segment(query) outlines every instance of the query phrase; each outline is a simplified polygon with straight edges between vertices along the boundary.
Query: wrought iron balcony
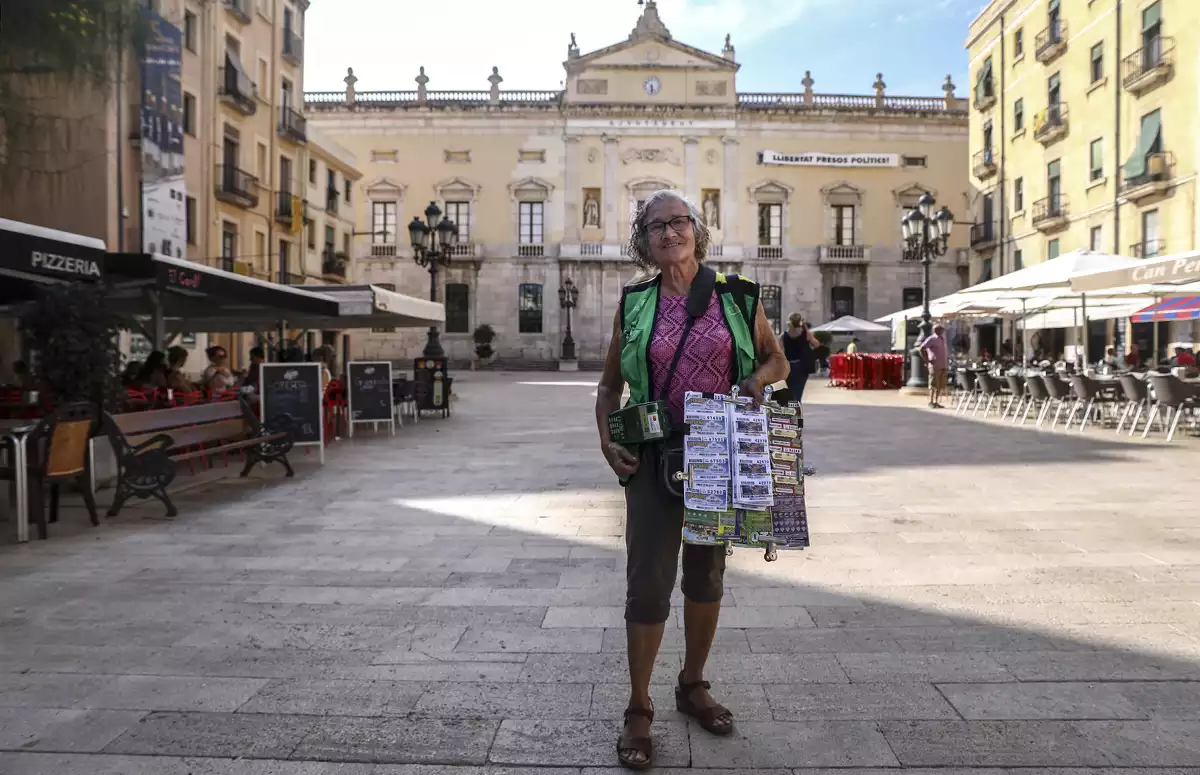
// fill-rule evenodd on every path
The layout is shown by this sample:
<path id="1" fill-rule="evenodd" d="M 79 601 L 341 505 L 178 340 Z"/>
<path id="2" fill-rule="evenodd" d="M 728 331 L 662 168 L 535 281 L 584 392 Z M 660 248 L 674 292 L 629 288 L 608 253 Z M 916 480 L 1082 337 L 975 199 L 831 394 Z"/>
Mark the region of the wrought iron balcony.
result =
<path id="1" fill-rule="evenodd" d="M 1041 199 L 1033 203 L 1032 212 L 1032 225 L 1040 231 L 1046 232 L 1058 230 L 1066 226 L 1068 222 L 1068 205 L 1066 195 L 1059 194 Z"/>
<path id="2" fill-rule="evenodd" d="M 252 0 L 223 0 L 223 4 L 228 11 L 237 19 L 244 24 L 248 24 L 252 21 L 251 10 L 251 4 Z"/>
<path id="3" fill-rule="evenodd" d="M 307 122 L 304 116 L 297 111 L 285 105 L 280 108 L 279 133 L 298 142 L 307 142 Z"/>
<path id="4" fill-rule="evenodd" d="M 1059 102 L 1050 105 L 1035 116 L 1033 138 L 1047 146 L 1065 137 L 1069 130 L 1069 122 L 1068 105 L 1064 102 Z"/>
<path id="5" fill-rule="evenodd" d="M 1132 201 L 1139 201 L 1166 192 L 1170 189 L 1174 170 L 1174 155 L 1170 152 L 1147 153 L 1143 174 L 1132 177 L 1126 177 L 1123 167 L 1120 194 Z"/>
<path id="6" fill-rule="evenodd" d="M 1173 73 L 1175 54 L 1175 40 L 1170 37 L 1159 37 L 1143 48 L 1139 49 L 1123 59 L 1122 66 L 1122 86 L 1136 95 L 1140 95 L 1153 89 L 1170 79 Z"/>
<path id="7" fill-rule="evenodd" d="M 218 86 L 218 94 L 222 101 L 246 115 L 253 115 L 257 110 L 257 86 L 248 76 L 237 68 L 227 58 L 225 66 L 219 69 Z"/>
<path id="8" fill-rule="evenodd" d="M 973 224 L 970 229 L 970 245 L 972 249 L 978 250 L 982 250 L 990 248 L 994 246 L 996 241 L 996 231 L 994 222 L 982 222 Z"/>
<path id="9" fill-rule="evenodd" d="M 230 165 L 216 165 L 215 195 L 218 200 L 250 209 L 256 207 L 259 202 L 259 181 L 257 177 L 245 171 Z"/>
<path id="10" fill-rule="evenodd" d="M 975 176 L 979 179 L 984 179 L 995 174 L 997 170 L 994 150 L 991 148 L 986 148 L 976 153 L 973 158 L 973 171 Z"/>
<path id="11" fill-rule="evenodd" d="M 297 203 L 297 199 L 293 193 L 289 190 L 282 190 L 276 193 L 276 200 L 275 217 L 278 222 L 287 225 L 291 225 L 296 211 Z"/>
<path id="12" fill-rule="evenodd" d="M 322 274 L 328 276 L 339 277 L 345 279 L 347 271 L 348 262 L 345 255 L 326 249 L 322 255 Z"/>
<path id="13" fill-rule="evenodd" d="M 1137 258 L 1151 258 L 1167 254 L 1166 253 L 1165 239 L 1153 239 L 1135 243 L 1129 247 L 1131 255 Z"/>
<path id="14" fill-rule="evenodd" d="M 1059 19 L 1055 23 L 1038 33 L 1035 37 L 1035 57 L 1037 61 L 1044 64 L 1052 61 L 1066 51 L 1067 45 L 1067 26 L 1065 21 Z"/>
<path id="15" fill-rule="evenodd" d="M 339 190 L 335 187 L 327 187 L 326 205 L 325 208 L 327 213 L 334 214 L 338 213 L 339 203 Z"/>
<path id="16" fill-rule="evenodd" d="M 981 92 L 977 91 L 974 98 L 973 105 L 976 110 L 981 111 L 985 111 L 991 108 L 997 102 L 992 78 L 987 78 L 983 84 L 983 88 Z"/>
<path id="17" fill-rule="evenodd" d="M 303 41 L 301 37 L 289 29 L 285 28 L 282 32 L 283 37 L 282 46 L 282 56 L 294 64 L 300 65 L 303 60 Z"/>

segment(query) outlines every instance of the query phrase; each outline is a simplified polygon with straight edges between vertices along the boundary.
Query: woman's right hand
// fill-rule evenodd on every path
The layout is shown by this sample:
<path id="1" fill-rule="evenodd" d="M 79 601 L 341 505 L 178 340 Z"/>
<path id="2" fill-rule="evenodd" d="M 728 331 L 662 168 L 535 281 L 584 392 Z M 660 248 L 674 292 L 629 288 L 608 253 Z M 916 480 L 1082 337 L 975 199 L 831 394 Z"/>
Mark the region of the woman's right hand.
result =
<path id="1" fill-rule="evenodd" d="M 601 449 L 609 465 L 618 476 L 630 476 L 637 471 L 639 464 L 638 458 L 622 445 L 615 442 L 609 442 Z"/>

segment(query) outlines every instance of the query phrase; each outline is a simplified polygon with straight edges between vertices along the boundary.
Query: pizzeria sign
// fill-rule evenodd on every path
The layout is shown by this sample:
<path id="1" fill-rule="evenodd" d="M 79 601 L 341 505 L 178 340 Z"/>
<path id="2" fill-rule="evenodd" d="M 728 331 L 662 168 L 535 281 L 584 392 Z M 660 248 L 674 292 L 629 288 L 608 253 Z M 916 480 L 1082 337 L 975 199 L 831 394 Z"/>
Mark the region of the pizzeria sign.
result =
<path id="1" fill-rule="evenodd" d="M 835 154 L 820 152 L 808 152 L 796 154 L 782 154 L 768 149 L 758 153 L 759 164 L 768 165 L 802 166 L 863 167 L 896 167 L 900 165 L 900 154 Z"/>

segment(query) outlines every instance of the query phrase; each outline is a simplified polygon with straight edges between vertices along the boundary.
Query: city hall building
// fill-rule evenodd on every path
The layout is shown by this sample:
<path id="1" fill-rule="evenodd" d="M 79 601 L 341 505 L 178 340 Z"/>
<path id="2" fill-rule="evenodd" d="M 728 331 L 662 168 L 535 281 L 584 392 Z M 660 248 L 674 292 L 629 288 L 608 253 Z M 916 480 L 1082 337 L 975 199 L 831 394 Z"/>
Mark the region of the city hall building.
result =
<path id="1" fill-rule="evenodd" d="M 358 233 L 353 245 L 353 281 L 392 285 L 402 293 L 427 294 L 431 277 L 412 260 L 407 225 L 433 202 L 457 224 L 459 239 L 449 266 L 438 269 L 438 296 L 447 306 L 442 343 L 455 361 L 473 357 L 472 330 L 484 323 L 495 328 L 497 358 L 514 366 L 557 362 L 568 322 L 557 292 L 568 278 L 580 289 L 571 327 L 581 362 L 602 361 L 622 287 L 637 271 L 626 255 L 630 219 L 639 202 L 659 188 L 679 189 L 699 206 L 714 237 L 709 261 L 721 271 L 742 273 L 762 284 L 765 309 L 778 329 L 794 311 L 820 323 L 845 314 L 869 319 L 921 303 L 921 266 L 902 260 L 900 217 L 926 191 L 968 221 L 967 100 L 956 97 L 949 77 L 938 97 L 891 96 L 881 75 L 863 96 L 814 92 L 814 78 L 806 72 L 795 93 L 739 93 L 735 49 L 729 38 L 717 54 L 675 41 L 651 0 L 627 39 L 585 54 L 573 35 L 566 51 L 563 91 L 508 91 L 497 68 L 488 78 L 489 90 L 441 91 L 429 88 L 437 66 L 416 74 L 414 91 L 357 92 L 352 69 L 344 92 L 307 93 L 308 119 L 356 157 L 362 172 Z M 425 338 L 418 332 L 376 332 L 355 338 L 362 357 L 409 359 L 421 351 Z M 966 228 L 954 235 L 949 252 L 932 267 L 932 296 L 960 289 L 967 279 Z"/>

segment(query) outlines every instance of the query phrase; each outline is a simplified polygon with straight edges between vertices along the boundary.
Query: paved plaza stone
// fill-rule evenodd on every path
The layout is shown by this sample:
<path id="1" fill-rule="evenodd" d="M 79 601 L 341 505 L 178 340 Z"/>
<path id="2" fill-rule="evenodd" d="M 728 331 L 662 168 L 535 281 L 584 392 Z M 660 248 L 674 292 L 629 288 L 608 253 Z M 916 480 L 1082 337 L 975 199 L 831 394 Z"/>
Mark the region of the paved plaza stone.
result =
<path id="1" fill-rule="evenodd" d="M 627 694 L 623 623 L 623 496 L 597 451 L 593 415 L 595 375 L 470 374 L 457 378 L 455 415 L 404 426 L 394 438 L 365 434 L 331 446 L 324 467 L 297 449 L 295 480 L 266 469 L 239 481 L 234 465 L 182 489 L 179 518 L 164 521 L 156 504 L 138 504 L 94 530 L 70 507 L 45 542 L 0 546 L 0 773 L 7 775 L 606 775 L 617 772 L 614 744 Z M 708 671 L 716 695 L 735 711 L 738 729 L 730 739 L 714 738 L 674 710 L 672 688 L 683 657 L 682 599 L 677 590 L 652 688 L 658 768 L 816 775 L 907 771 L 946 775 L 1121 768 L 1200 772 L 1200 442 L 1128 439 L 1103 431 L 1054 433 L 926 409 L 919 397 L 835 390 L 812 381 L 804 446 L 818 473 L 807 481 L 813 547 L 767 564 L 759 551 L 739 550 L 730 561 L 723 613 Z"/>

